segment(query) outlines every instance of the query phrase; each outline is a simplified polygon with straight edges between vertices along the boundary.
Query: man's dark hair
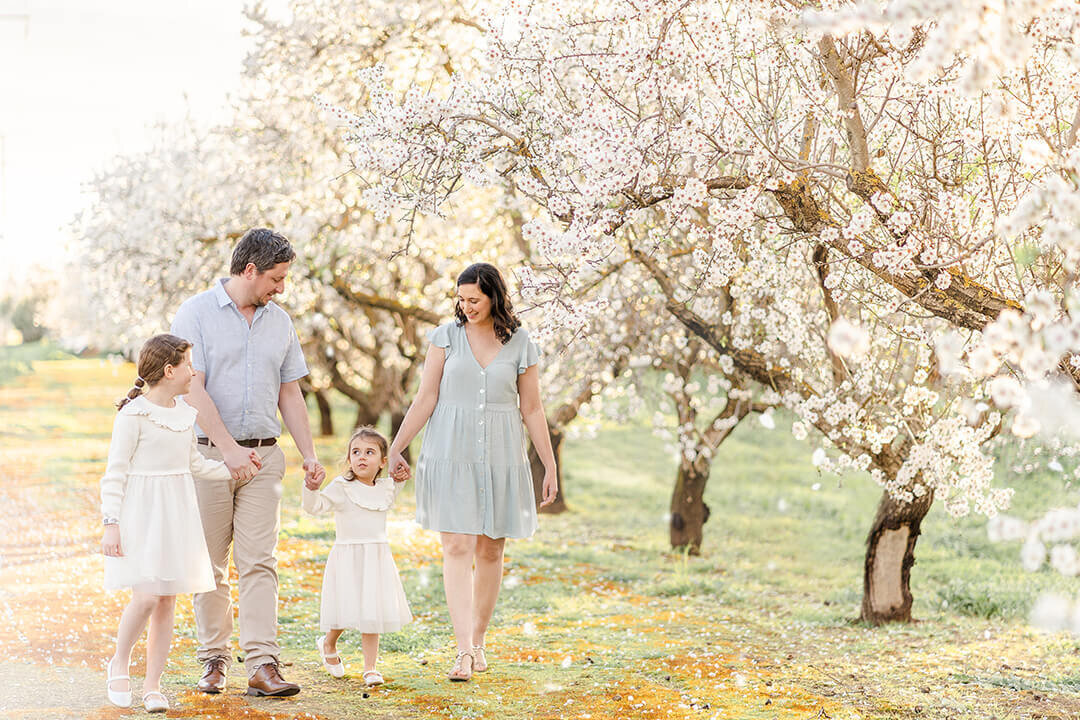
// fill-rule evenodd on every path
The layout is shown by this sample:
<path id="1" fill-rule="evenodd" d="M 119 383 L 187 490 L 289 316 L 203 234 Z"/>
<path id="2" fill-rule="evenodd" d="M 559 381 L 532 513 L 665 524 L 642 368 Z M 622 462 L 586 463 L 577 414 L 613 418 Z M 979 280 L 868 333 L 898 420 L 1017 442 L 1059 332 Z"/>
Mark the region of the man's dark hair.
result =
<path id="1" fill-rule="evenodd" d="M 233 251 L 230 268 L 230 275 L 241 275 L 249 263 L 254 263 L 258 272 L 263 273 L 280 263 L 292 261 L 297 256 L 287 238 L 282 234 L 267 228 L 252 228 L 245 233 Z"/>

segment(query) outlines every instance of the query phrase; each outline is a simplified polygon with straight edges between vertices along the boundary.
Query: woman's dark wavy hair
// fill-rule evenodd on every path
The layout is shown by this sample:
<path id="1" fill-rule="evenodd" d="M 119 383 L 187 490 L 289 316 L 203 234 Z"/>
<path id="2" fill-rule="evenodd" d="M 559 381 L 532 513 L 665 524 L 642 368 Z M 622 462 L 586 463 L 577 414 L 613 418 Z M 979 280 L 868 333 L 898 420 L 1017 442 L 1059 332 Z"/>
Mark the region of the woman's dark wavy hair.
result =
<path id="1" fill-rule="evenodd" d="M 468 284 L 477 284 L 482 292 L 491 300 L 491 315 L 493 319 L 495 334 L 502 344 L 508 343 L 514 332 L 522 325 L 514 312 L 505 281 L 497 268 L 489 263 L 474 263 L 465 269 L 457 278 L 457 286 Z M 459 326 L 463 326 L 467 319 L 459 303 L 455 303 L 455 317 Z"/>

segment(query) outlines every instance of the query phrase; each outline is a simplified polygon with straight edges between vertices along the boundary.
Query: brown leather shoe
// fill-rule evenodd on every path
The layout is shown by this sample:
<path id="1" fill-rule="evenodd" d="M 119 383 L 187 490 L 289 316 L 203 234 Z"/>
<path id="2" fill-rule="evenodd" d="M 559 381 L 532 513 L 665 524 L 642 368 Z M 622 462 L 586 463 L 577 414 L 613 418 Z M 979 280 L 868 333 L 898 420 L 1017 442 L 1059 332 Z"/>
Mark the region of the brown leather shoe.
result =
<path id="1" fill-rule="evenodd" d="M 296 695 L 300 690 L 300 686 L 294 683 L 287 682 L 282 678 L 277 662 L 269 662 L 258 666 L 250 678 L 246 695 L 262 696 L 286 697 Z"/>
<path id="2" fill-rule="evenodd" d="M 223 692 L 226 688 L 227 682 L 227 666 L 226 659 L 221 657 L 214 657 L 204 663 L 204 672 L 197 685 L 197 689 L 203 693 L 216 694 Z"/>

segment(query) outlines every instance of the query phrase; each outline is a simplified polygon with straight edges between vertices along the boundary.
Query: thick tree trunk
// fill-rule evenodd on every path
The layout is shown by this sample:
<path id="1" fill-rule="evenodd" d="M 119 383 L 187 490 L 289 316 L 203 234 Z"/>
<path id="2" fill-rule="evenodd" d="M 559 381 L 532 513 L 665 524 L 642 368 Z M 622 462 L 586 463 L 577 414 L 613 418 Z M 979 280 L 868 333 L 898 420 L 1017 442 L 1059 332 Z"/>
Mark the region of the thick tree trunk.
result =
<path id="1" fill-rule="evenodd" d="M 900 503 L 884 492 L 868 537 L 864 568 L 864 591 L 860 619 L 874 625 L 890 622 L 909 622 L 911 618 L 910 570 L 915 561 L 914 552 L 922 521 L 931 507 L 934 495 L 929 492 L 910 503 Z"/>
<path id="2" fill-rule="evenodd" d="M 334 434 L 330 403 L 327 398 L 324 391 L 320 390 L 313 391 L 320 415 L 320 434 L 325 437 L 330 436 Z"/>
<path id="3" fill-rule="evenodd" d="M 550 514 L 558 514 L 568 510 L 565 500 L 565 490 L 563 476 L 563 467 L 561 457 L 561 446 L 564 439 L 564 431 L 553 424 L 549 424 L 549 432 L 553 451 L 557 467 L 557 476 L 559 492 L 554 502 L 540 510 L 541 513 Z M 536 450 L 530 443 L 528 455 L 533 481 L 534 496 L 538 507 L 542 499 L 542 486 L 545 474 L 545 469 Z"/>
<path id="4" fill-rule="evenodd" d="M 710 514 L 710 510 L 704 501 L 704 493 L 712 463 L 700 457 L 694 464 L 684 460 L 680 462 L 674 491 L 671 502 L 670 541 L 673 549 L 687 552 L 691 555 L 700 555 L 703 538 L 703 527 Z"/>
<path id="5" fill-rule="evenodd" d="M 396 437 L 405 416 L 405 412 L 396 411 L 392 411 L 391 416 L 391 442 L 395 436 Z M 403 452 L 402 455 L 405 461 L 411 465 L 412 465 L 411 447 L 406 447 Z"/>
<path id="6" fill-rule="evenodd" d="M 379 418 L 379 414 L 370 409 L 366 404 L 358 404 L 357 418 L 354 424 L 354 429 L 363 426 L 370 426 L 374 427 L 377 423 Z"/>

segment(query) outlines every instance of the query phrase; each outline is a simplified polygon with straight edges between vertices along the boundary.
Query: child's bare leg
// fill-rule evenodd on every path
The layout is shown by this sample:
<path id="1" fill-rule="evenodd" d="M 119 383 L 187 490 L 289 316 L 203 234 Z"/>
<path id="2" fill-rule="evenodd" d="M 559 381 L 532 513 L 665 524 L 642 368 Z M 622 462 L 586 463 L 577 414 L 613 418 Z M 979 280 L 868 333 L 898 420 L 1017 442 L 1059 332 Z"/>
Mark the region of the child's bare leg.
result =
<path id="1" fill-rule="evenodd" d="M 379 639 L 379 634 L 369 633 L 364 633 L 362 636 L 362 649 L 364 658 L 365 672 L 371 671 L 375 670 L 378 657 Z"/>
<path id="2" fill-rule="evenodd" d="M 343 633 L 344 629 L 330 629 L 327 633 L 323 642 L 323 651 L 325 655 L 337 655 L 336 643 Z M 340 658 L 332 658 L 325 661 L 330 665 L 337 665 L 341 663 Z"/>
<path id="3" fill-rule="evenodd" d="M 132 597 L 122 614 L 117 632 L 117 645 L 115 654 L 110 660 L 111 674 L 122 675 L 128 674 L 131 653 L 134 646 L 144 629 L 156 602 L 156 596 L 141 593 L 134 591 Z M 110 686 L 113 690 L 122 692 L 130 690 L 130 683 L 125 680 L 119 680 Z"/>
<path id="4" fill-rule="evenodd" d="M 175 596 L 156 596 L 156 601 L 149 619 L 149 629 L 147 637 L 147 648 L 146 675 L 144 683 L 144 693 L 160 691 L 160 680 L 167 658 L 173 636 L 174 620 Z"/>

